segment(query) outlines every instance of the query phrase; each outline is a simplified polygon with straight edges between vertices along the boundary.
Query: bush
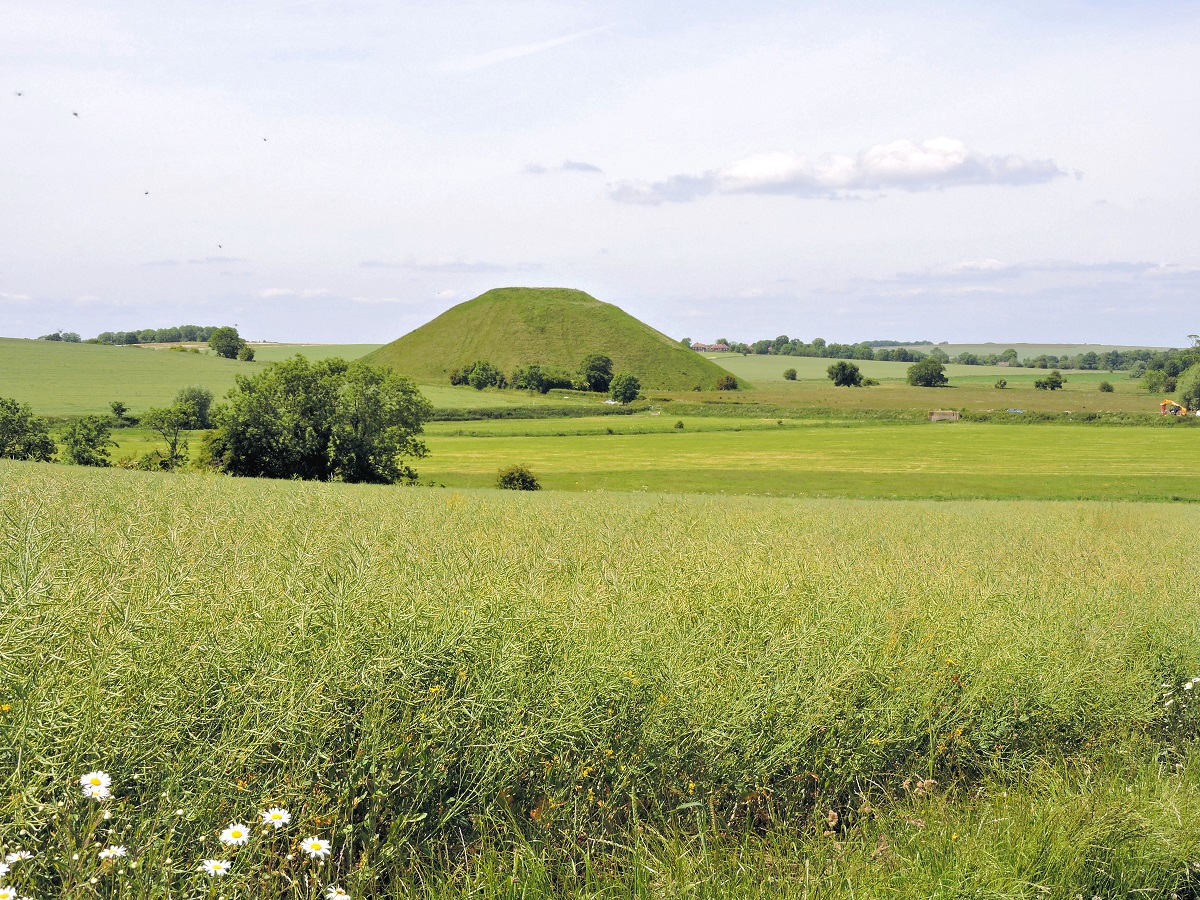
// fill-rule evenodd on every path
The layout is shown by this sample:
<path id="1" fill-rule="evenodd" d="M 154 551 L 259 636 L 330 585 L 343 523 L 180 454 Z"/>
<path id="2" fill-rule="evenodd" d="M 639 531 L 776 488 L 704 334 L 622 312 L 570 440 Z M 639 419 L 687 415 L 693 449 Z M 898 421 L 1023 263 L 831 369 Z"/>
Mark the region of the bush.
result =
<path id="1" fill-rule="evenodd" d="M 1114 387 L 1110 382 L 1106 381 L 1099 382 L 1098 391 L 1106 393 L 1110 393 L 1114 392 Z"/>
<path id="2" fill-rule="evenodd" d="M 98 467 L 107 467 L 111 465 L 108 446 L 115 446 L 115 442 L 110 440 L 111 428 L 110 420 L 103 416 L 88 416 L 70 422 L 63 431 L 62 438 L 63 447 L 62 461 L 69 464 Z"/>
<path id="3" fill-rule="evenodd" d="M 469 385 L 478 390 L 482 390 L 488 387 L 504 387 L 508 384 L 504 376 L 498 369 L 488 362 L 483 360 L 477 360 L 468 366 L 452 370 L 449 375 L 451 385 Z"/>
<path id="4" fill-rule="evenodd" d="M 1200 362 L 1181 373 L 1177 380 L 1177 388 L 1181 402 L 1189 409 L 1200 409 Z"/>
<path id="5" fill-rule="evenodd" d="M 208 388 L 197 385 L 181 388 L 174 397 L 174 404 L 189 404 L 194 410 L 194 414 L 186 427 L 190 430 L 205 430 L 211 428 L 210 411 L 213 400 L 213 394 Z"/>
<path id="6" fill-rule="evenodd" d="M 521 465 L 513 465 L 506 469 L 500 470 L 497 477 L 496 486 L 501 489 L 511 490 L 532 491 L 540 490 L 540 485 L 534 475 L 528 469 Z"/>
<path id="7" fill-rule="evenodd" d="M 57 448 L 49 433 L 46 423 L 34 416 L 29 404 L 20 404 L 14 399 L 0 397 L 0 458 L 33 461 L 50 461 Z"/>
<path id="8" fill-rule="evenodd" d="M 879 381 L 873 378 L 864 378 L 862 382 L 862 386 L 866 387 L 873 386 L 877 386 L 881 383 Z"/>
<path id="9" fill-rule="evenodd" d="M 718 391 L 739 390 L 739 384 L 735 376 L 731 374 L 727 374 L 719 377 L 715 386 Z"/>
<path id="10" fill-rule="evenodd" d="M 676 429 L 684 429 L 684 422 L 681 420 L 679 420 L 672 426 Z"/>
<path id="11" fill-rule="evenodd" d="M 1052 391 L 1061 389 L 1065 381 L 1059 370 L 1054 370 L 1044 379 L 1036 380 L 1034 384 L 1035 389 Z"/>
<path id="12" fill-rule="evenodd" d="M 828 366 L 827 376 L 837 387 L 854 387 L 861 386 L 863 382 L 863 377 L 858 366 L 851 362 L 840 360 Z"/>
<path id="13" fill-rule="evenodd" d="M 402 460 L 426 456 L 426 447 L 417 437 L 432 408 L 410 379 L 388 369 L 332 358 L 313 362 L 296 355 L 252 377 L 240 376 L 227 404 L 213 411 L 218 431 L 205 445 L 205 455 L 210 466 L 234 475 L 352 482 L 385 483 L 416 480 L 416 473 Z"/>
<path id="14" fill-rule="evenodd" d="M 615 376 L 611 381 L 610 394 L 611 398 L 624 405 L 636 400 L 640 393 L 640 382 L 634 375 L 627 373 L 622 373 Z"/>
<path id="15" fill-rule="evenodd" d="M 907 371 L 907 380 L 909 385 L 925 387 L 940 387 L 948 384 L 948 379 L 944 372 L 944 366 L 940 359 L 931 353 L 928 357 L 910 366 Z"/>
<path id="16" fill-rule="evenodd" d="M 608 391 L 613 378 L 612 360 L 607 356 L 599 354 L 593 354 L 586 357 L 581 364 L 579 372 L 581 383 L 581 387 L 585 390 L 602 393 Z"/>
<path id="17" fill-rule="evenodd" d="M 1008 385 L 1007 380 L 1002 378 L 995 381 L 994 388 L 1001 390 L 1007 389 Z"/>
<path id="18" fill-rule="evenodd" d="M 797 380 L 797 373 L 796 369 L 792 368 L 788 368 L 783 372 L 783 376 L 784 380 L 794 381 Z"/>
<path id="19" fill-rule="evenodd" d="M 255 357 L 255 350 L 247 344 L 243 344 L 237 354 L 237 359 L 240 361 L 253 361 Z"/>

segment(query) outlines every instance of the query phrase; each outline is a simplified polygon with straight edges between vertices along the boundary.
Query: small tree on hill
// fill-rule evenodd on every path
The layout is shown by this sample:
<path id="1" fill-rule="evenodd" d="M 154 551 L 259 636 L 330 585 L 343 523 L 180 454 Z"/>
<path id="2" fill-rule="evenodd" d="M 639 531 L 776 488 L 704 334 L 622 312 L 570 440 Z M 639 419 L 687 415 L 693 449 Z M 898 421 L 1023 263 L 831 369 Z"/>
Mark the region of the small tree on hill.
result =
<path id="1" fill-rule="evenodd" d="M 736 377 L 731 374 L 726 374 L 719 377 L 716 382 L 715 386 L 717 390 L 725 391 L 730 390 L 739 390 L 739 384 Z"/>
<path id="2" fill-rule="evenodd" d="M 909 367 L 907 371 L 907 380 L 909 385 L 925 387 L 940 387 L 948 384 L 948 379 L 944 373 L 944 366 L 941 360 L 931 352 L 931 355 Z M 944 351 L 940 356 L 945 357 Z"/>
<path id="3" fill-rule="evenodd" d="M 610 397 L 623 405 L 637 400 L 640 393 L 640 383 L 636 376 L 626 373 L 622 373 L 615 376 L 612 380 L 610 388 Z"/>
<path id="4" fill-rule="evenodd" d="M 14 399 L 0 397 L 0 458 L 31 461 L 51 461 L 57 448 L 54 441 L 50 436 L 46 423 L 34 416 L 29 404 L 20 404 Z"/>
<path id="5" fill-rule="evenodd" d="M 477 361 L 472 366 L 467 374 L 466 383 L 477 390 L 482 390 L 488 387 L 500 386 L 502 376 L 499 370 L 488 362 L 484 361 Z"/>
<path id="6" fill-rule="evenodd" d="M 608 391 L 613 377 L 613 364 L 610 357 L 599 354 L 593 354 L 585 357 L 580 366 L 579 373 L 582 382 L 587 385 L 586 390 L 602 393 Z"/>
<path id="7" fill-rule="evenodd" d="M 62 461 L 69 464 L 98 467 L 110 467 L 109 447 L 117 445 L 110 440 L 111 424 L 107 417 L 99 416 L 88 416 L 68 423 L 62 434 Z"/>
<path id="8" fill-rule="evenodd" d="M 783 376 L 784 380 L 794 381 L 797 380 L 797 370 L 794 368 L 788 368 L 783 372 Z"/>
<path id="9" fill-rule="evenodd" d="M 208 345 L 217 355 L 229 359 L 237 359 L 239 354 L 246 345 L 245 341 L 241 338 L 236 328 L 228 325 L 214 329 L 208 340 Z"/>
<path id="10" fill-rule="evenodd" d="M 253 361 L 255 357 L 255 351 L 249 344 L 243 343 L 242 347 L 238 350 L 237 357 L 238 361 Z"/>
<path id="11" fill-rule="evenodd" d="M 136 418 L 130 415 L 128 406 L 121 401 L 116 400 L 110 402 L 110 407 L 113 417 L 116 421 L 117 427 L 123 427 L 136 423 Z"/>
<path id="12" fill-rule="evenodd" d="M 540 490 L 540 485 L 534 475 L 528 469 L 521 465 L 514 465 L 508 468 L 500 470 L 497 477 L 496 486 L 501 489 L 511 490 L 532 491 Z"/>
<path id="13" fill-rule="evenodd" d="M 857 387 L 862 385 L 862 375 L 858 366 L 851 362 L 840 360 L 830 365 L 827 370 L 827 375 L 834 385 L 840 387 Z"/>

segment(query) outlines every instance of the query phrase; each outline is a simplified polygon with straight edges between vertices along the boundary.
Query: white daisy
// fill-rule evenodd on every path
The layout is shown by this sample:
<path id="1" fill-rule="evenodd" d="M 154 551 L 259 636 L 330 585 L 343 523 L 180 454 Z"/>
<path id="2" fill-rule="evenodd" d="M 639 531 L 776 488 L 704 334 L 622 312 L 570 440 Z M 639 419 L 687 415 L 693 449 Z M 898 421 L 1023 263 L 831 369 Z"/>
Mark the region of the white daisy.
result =
<path id="1" fill-rule="evenodd" d="M 311 859 L 323 859 L 329 855 L 330 851 L 330 841 L 314 837 L 306 837 L 301 843 L 301 847 Z"/>
<path id="2" fill-rule="evenodd" d="M 218 877 L 223 876 L 228 873 L 231 867 L 231 863 L 226 860 L 207 859 L 202 861 L 199 868 L 203 872 L 211 877 Z"/>
<path id="3" fill-rule="evenodd" d="M 6 863 L 0 861 L 0 877 L 7 875 L 11 867 Z"/>
<path id="4" fill-rule="evenodd" d="M 98 855 L 101 860 L 109 860 L 126 857 L 128 854 L 127 848 L 122 845 L 111 845 L 101 850 Z"/>
<path id="5" fill-rule="evenodd" d="M 262 824 L 274 826 L 277 830 L 291 821 L 291 814 L 287 809 L 278 807 L 273 807 L 260 813 Z"/>
<path id="6" fill-rule="evenodd" d="M 221 832 L 219 838 L 222 844 L 229 846 L 239 846 L 247 843 L 250 837 L 248 826 L 238 823 L 233 823 Z"/>
<path id="7" fill-rule="evenodd" d="M 340 887 L 332 884 L 326 888 L 325 897 L 329 900 L 350 900 L 350 895 Z"/>
<path id="8" fill-rule="evenodd" d="M 21 862 L 32 858 L 32 852 L 25 850 L 16 850 L 6 855 L 4 861 L 9 864 Z"/>
<path id="9" fill-rule="evenodd" d="M 9 886 L 0 886 L 0 900 L 18 900 L 18 897 L 16 888 Z"/>
<path id="10" fill-rule="evenodd" d="M 110 788 L 111 784 L 111 777 L 105 772 L 97 770 L 83 775 L 80 779 L 80 784 L 84 795 L 90 798 L 100 800 L 108 799 L 112 796 Z"/>

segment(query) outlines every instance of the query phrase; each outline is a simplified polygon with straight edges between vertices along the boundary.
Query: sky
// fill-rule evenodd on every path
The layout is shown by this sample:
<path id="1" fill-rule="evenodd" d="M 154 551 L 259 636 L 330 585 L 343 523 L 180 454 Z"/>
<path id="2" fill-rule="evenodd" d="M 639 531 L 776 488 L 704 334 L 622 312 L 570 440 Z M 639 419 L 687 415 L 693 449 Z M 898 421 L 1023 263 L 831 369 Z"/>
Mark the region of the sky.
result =
<path id="1" fill-rule="evenodd" d="M 801 3 L 793 2 L 448 2 L 388 0 L 122 0 L 6 0 L 0 33 L 0 336 L 31 337 L 60 329 L 83 334 L 183 324 L 234 324 L 251 340 L 385 343 L 493 286 L 573 286 L 620 307 L 676 338 L 894 340 L 1103 343 L 1184 346 L 1200 324 L 1200 5 L 1190 2 Z"/>

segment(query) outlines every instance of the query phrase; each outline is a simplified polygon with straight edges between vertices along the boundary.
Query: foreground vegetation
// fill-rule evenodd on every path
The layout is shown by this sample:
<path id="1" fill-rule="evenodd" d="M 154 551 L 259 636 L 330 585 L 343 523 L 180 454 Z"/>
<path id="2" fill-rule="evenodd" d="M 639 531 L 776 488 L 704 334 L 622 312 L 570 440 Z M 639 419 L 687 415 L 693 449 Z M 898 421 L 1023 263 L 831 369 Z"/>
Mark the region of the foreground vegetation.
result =
<path id="1" fill-rule="evenodd" d="M 30 896 L 61 896 L 75 882 L 80 896 L 191 897 L 218 885 L 197 868 L 203 859 L 233 860 L 218 889 L 225 897 L 314 897 L 336 883 L 355 896 L 638 896 L 955 897 L 1194 896 L 1200 852 L 1200 786 L 1191 757 L 1199 722 L 1185 686 L 1200 672 L 1200 573 L 1164 560 L 1188 559 L 1200 521 L 1198 507 L 1013 503 L 921 504 L 468 492 L 262 481 L 3 463 L 0 467 L 0 838 L 5 853 L 28 848 L 38 854 L 13 870 Z M 290 810 L 291 824 L 240 849 L 219 843 L 218 833 L 275 806 Z M 80 774 L 110 772 L 115 796 L 102 807 L 79 795 Z M 97 842 L 125 846 L 130 856 L 103 864 L 83 834 L 92 822 Z M 310 835 L 331 843 L 319 868 L 297 843 Z"/>

